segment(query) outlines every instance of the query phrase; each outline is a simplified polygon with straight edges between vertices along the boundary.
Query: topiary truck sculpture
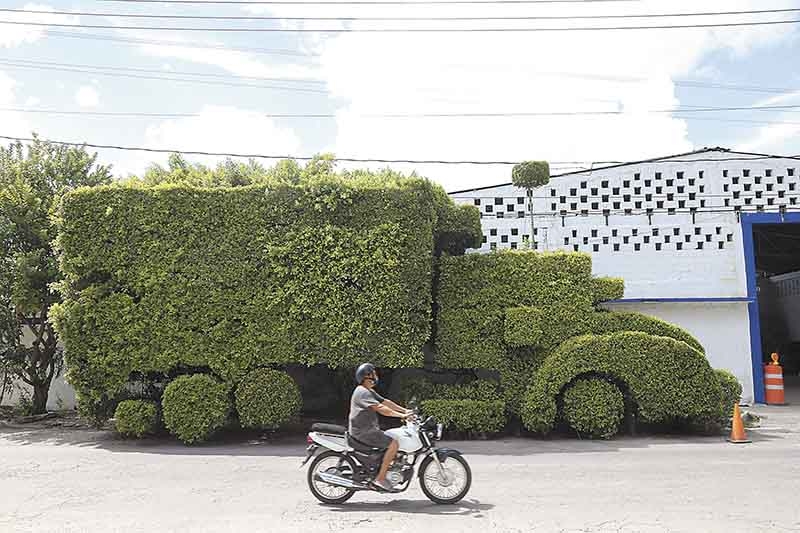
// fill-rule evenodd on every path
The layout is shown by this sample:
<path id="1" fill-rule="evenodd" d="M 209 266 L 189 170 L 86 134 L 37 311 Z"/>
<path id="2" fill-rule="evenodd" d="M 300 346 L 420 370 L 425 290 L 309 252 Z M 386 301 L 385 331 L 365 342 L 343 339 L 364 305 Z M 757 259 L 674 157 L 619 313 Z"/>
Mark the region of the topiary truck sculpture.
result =
<path id="1" fill-rule="evenodd" d="M 578 254 L 519 252 L 463 255 L 466 249 L 480 245 L 481 231 L 477 209 L 453 204 L 441 188 L 423 179 L 360 172 L 312 178 L 303 182 L 216 189 L 181 186 L 105 186 L 70 193 L 62 202 L 60 244 L 64 302 L 52 314 L 66 347 L 69 382 L 75 387 L 81 412 L 99 422 L 115 415 L 121 432 L 135 436 L 149 434 L 161 423 L 185 443 L 202 442 L 233 417 L 244 427 L 277 428 L 299 413 L 302 402 L 298 386 L 286 371 L 289 366 L 304 365 L 346 369 L 368 359 L 385 368 L 466 369 L 498 378 L 447 386 L 419 382 L 424 408 L 460 431 L 497 432 L 507 424 L 508 416 L 519 417 L 530 430 L 546 433 L 564 419 L 581 432 L 603 437 L 614 434 L 623 414 L 632 413 L 645 422 L 706 421 L 718 415 L 721 389 L 699 343 L 684 331 L 646 316 L 599 311 L 596 304 L 622 295 L 622 281 L 592 278 L 590 257 Z"/>

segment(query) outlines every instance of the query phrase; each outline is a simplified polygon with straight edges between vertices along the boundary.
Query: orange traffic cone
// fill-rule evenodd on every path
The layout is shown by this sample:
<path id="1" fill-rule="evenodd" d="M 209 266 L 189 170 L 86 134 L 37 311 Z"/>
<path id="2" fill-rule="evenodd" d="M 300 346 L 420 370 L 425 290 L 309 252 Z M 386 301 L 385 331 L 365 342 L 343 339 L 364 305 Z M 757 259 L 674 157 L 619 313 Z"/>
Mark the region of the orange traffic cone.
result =
<path id="1" fill-rule="evenodd" d="M 747 438 L 739 406 L 737 403 L 734 407 L 732 425 L 732 429 L 730 437 L 727 441 L 738 444 L 741 443 L 749 443 L 752 441 Z"/>

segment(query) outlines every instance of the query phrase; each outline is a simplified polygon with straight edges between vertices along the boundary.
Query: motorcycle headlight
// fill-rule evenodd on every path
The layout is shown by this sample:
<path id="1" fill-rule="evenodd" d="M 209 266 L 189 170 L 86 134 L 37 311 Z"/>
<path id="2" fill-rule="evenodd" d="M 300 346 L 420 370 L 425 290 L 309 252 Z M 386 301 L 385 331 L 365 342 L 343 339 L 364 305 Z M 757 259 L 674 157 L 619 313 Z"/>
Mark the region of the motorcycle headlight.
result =
<path id="1" fill-rule="evenodd" d="M 436 439 L 439 440 L 442 438 L 443 429 L 443 425 L 442 423 L 438 423 L 436 427 Z"/>

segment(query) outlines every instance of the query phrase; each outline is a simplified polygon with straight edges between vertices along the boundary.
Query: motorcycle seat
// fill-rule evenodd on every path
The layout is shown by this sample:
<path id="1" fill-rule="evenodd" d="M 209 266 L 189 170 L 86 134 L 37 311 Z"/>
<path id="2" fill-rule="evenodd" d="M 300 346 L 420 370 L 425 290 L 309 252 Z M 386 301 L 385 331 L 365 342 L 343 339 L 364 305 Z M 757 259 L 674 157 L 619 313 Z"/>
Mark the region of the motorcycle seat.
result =
<path id="1" fill-rule="evenodd" d="M 311 427 L 311 431 L 316 432 L 327 434 L 338 435 L 344 435 L 347 430 L 348 429 L 343 426 L 333 424 L 319 423 L 314 423 Z"/>

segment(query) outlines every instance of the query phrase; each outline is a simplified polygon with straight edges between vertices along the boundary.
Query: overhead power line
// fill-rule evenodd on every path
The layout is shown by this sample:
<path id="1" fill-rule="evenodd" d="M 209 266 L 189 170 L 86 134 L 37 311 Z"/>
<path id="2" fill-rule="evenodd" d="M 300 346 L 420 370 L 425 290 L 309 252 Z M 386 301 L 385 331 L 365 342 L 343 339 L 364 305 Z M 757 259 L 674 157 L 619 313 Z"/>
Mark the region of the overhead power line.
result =
<path id="1" fill-rule="evenodd" d="M 151 3 L 211 5 L 243 5 L 247 4 L 258 5 L 376 5 L 455 5 L 478 4 L 580 4 L 605 3 L 629 3 L 636 2 L 640 0 L 382 0 L 333 0 L 329 1 L 323 0 L 258 0 L 254 1 L 246 0 L 99 0 L 101 1 L 123 3 Z"/>
<path id="2" fill-rule="evenodd" d="M 18 63 L 0 60 L 0 64 L 6 68 L 17 69 L 50 70 L 104 76 L 152 80 L 180 82 L 196 84 L 230 87 L 241 87 L 301 93 L 325 95 L 329 94 L 326 90 L 305 87 L 239 83 L 216 80 L 185 78 L 170 76 L 147 75 L 116 71 L 105 71 L 56 66 L 48 67 Z"/>
<path id="3" fill-rule="evenodd" d="M 325 80 L 307 78 L 273 77 L 245 76 L 227 73 L 213 73 L 185 71 L 164 70 L 129 67 L 124 67 L 116 65 L 99 65 L 64 63 L 48 61 L 17 59 L 5 59 L 0 56 L 0 64 L 9 65 L 22 65 L 47 69 L 54 67 L 62 67 L 80 69 L 87 69 L 117 72 L 152 73 L 162 75 L 172 75 L 220 78 L 227 80 L 232 78 L 237 79 L 257 81 L 282 82 L 324 84 Z"/>
<path id="4" fill-rule="evenodd" d="M 0 12 L 52 15 L 59 15 L 153 19 L 208 20 L 233 21 L 338 21 L 344 22 L 361 21 L 503 21 L 518 20 L 522 21 L 537 20 L 585 20 L 673 18 L 745 15 L 787 13 L 800 11 L 800 8 L 703 12 L 658 13 L 636 14 L 565 15 L 503 16 L 403 16 L 396 17 L 376 16 L 276 16 L 241 15 L 222 16 L 218 15 L 199 15 L 101 12 L 55 11 L 8 8 L 0 8 Z"/>
<path id="5" fill-rule="evenodd" d="M 511 112 L 440 112 L 355 114 L 350 116 L 359 118 L 376 119 L 413 119 L 436 118 L 507 118 L 585 116 L 620 116 L 635 115 L 636 112 L 597 110 L 599 111 Z M 108 116 L 113 117 L 182 118 L 199 117 L 200 113 L 184 112 L 124 112 L 81 110 L 61 110 L 28 108 L 0 107 L 0 111 L 62 115 Z M 800 109 L 800 104 L 794 105 L 738 107 L 716 107 L 657 109 L 640 111 L 649 114 L 684 114 L 729 111 L 743 111 L 788 110 Z M 333 119 L 341 116 L 335 113 L 265 113 L 253 112 L 258 116 L 275 119 Z M 800 125 L 800 123 L 785 122 L 785 124 Z"/>
<path id="6" fill-rule="evenodd" d="M 126 151 L 134 151 L 165 154 L 178 153 L 189 155 L 275 160 L 290 159 L 305 161 L 314 159 L 314 156 L 280 155 L 274 155 L 222 152 L 215 152 L 169 148 L 155 148 L 63 141 L 39 138 L 40 141 L 67 146 Z M 748 157 L 734 156 L 715 158 L 702 158 L 682 159 L 681 157 L 629 162 L 609 161 L 549 161 L 551 165 L 588 163 L 592 165 L 654 164 L 665 163 L 693 163 L 704 162 L 757 161 L 783 159 L 800 161 L 800 157 L 767 155 L 763 154 L 748 154 Z M 498 160 L 453 160 L 431 159 L 426 160 L 414 159 L 336 157 L 335 160 L 340 162 L 394 164 L 445 165 L 516 165 L 522 161 Z M 23 142 L 32 142 L 37 140 L 31 137 L 0 135 L 0 139 Z M 601 170 L 608 167 L 599 167 L 592 169 L 586 168 L 586 172 Z"/>
<path id="7" fill-rule="evenodd" d="M 48 30 L 47 37 L 69 38 L 115 42 L 123 44 L 140 45 L 170 46 L 190 48 L 197 48 L 230 51 L 261 54 L 290 56 L 297 57 L 318 57 L 318 54 L 293 50 L 224 45 L 220 44 L 156 39 L 148 39 L 76 32 L 62 32 L 54 30 Z"/>
<path id="8" fill-rule="evenodd" d="M 581 27 L 576 26 L 558 27 L 495 27 L 461 28 L 306 28 L 273 27 L 269 28 L 194 27 L 178 26 L 145 26 L 94 24 L 75 24 L 31 22 L 0 20 L 0 25 L 5 24 L 44 27 L 81 28 L 127 30 L 208 32 L 239 33 L 400 33 L 520 33 L 588 31 L 612 31 L 635 30 L 722 28 L 799 24 L 800 19 L 785 20 L 692 24 L 641 25 Z"/>

